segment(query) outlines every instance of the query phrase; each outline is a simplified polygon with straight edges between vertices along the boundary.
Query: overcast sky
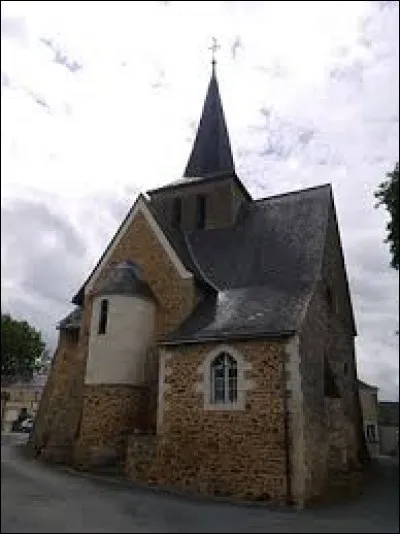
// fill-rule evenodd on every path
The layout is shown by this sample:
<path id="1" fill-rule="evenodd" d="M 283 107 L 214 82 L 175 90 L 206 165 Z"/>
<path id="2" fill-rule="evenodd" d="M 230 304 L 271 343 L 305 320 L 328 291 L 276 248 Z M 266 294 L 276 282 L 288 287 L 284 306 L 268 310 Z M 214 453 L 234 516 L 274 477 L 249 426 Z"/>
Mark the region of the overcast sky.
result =
<path id="1" fill-rule="evenodd" d="M 219 39 L 218 77 L 239 176 L 255 198 L 329 182 L 333 187 L 358 330 L 357 355 L 360 379 L 379 385 L 381 399 L 398 400 L 399 369 L 398 358 L 398 273 L 389 267 L 390 257 L 385 240 L 386 210 L 374 208 L 374 191 L 398 158 L 399 130 L 399 2 L 282 2 L 1 2 L 1 157 L 2 196 L 1 269 L 2 308 L 40 328 L 52 348 L 56 341 L 55 325 L 72 307 L 70 299 L 86 278 L 139 192 L 182 177 L 210 76 L 210 45 L 213 34 Z"/>

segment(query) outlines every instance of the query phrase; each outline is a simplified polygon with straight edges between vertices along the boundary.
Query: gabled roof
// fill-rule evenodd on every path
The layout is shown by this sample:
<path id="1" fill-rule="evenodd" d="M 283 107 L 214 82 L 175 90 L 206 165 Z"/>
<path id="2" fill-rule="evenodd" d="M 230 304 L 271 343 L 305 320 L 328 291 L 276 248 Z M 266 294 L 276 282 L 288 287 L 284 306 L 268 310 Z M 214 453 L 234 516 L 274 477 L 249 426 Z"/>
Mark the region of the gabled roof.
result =
<path id="1" fill-rule="evenodd" d="M 212 75 L 210 80 L 202 113 L 193 147 L 184 174 L 185 177 L 204 177 L 205 175 L 217 173 L 234 174 L 235 170 L 229 137 L 220 96 L 219 89 L 214 67 L 213 68 Z"/>
<path id="2" fill-rule="evenodd" d="M 209 295 L 182 324 L 179 328 L 161 340 L 162 344 L 186 343 L 225 337 L 268 336 L 273 337 L 292 334 L 300 327 L 304 311 L 321 269 L 329 211 L 332 206 L 331 185 L 322 186 L 271 197 L 244 205 L 234 228 L 199 230 L 186 235 L 186 244 L 198 271 L 217 292 L 213 295 Z"/>
<path id="3" fill-rule="evenodd" d="M 243 204 L 237 218 L 236 225 L 228 228 L 199 230 L 188 233 L 172 228 L 149 202 L 147 207 L 182 262 L 193 275 L 195 280 L 203 286 L 205 297 L 178 328 L 159 341 L 163 344 L 190 343 L 225 338 L 272 337 L 293 335 L 300 327 L 306 308 L 321 270 L 329 213 L 333 207 L 331 185 L 320 186 L 275 196 Z"/>
<path id="4" fill-rule="evenodd" d="M 168 249 L 169 255 L 174 257 L 175 263 L 179 263 L 182 270 L 191 275 L 193 266 L 191 262 L 191 258 L 184 251 L 181 243 L 182 239 L 181 233 L 171 229 L 165 224 L 161 225 L 162 221 L 161 217 L 156 215 L 155 211 L 150 206 L 150 204 L 142 194 L 139 195 L 101 256 L 86 280 L 79 290 L 72 299 L 72 303 L 79 306 L 83 305 L 85 286 L 89 284 L 95 274 L 111 252 L 117 241 L 124 232 L 129 226 L 137 211 L 141 209 L 155 230 L 166 249 Z"/>

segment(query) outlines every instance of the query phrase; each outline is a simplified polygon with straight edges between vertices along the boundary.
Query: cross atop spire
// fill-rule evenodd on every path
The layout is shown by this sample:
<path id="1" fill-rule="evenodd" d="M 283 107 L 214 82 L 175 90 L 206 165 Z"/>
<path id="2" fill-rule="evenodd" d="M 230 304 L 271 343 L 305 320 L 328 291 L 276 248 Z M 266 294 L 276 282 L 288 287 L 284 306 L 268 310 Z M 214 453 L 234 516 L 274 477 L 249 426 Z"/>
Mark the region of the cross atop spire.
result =
<path id="1" fill-rule="evenodd" d="M 212 52 L 212 73 L 207 92 L 195 140 L 184 174 L 185 177 L 201 177 L 215 175 L 235 174 L 235 170 L 228 132 L 225 120 L 215 69 L 215 53 L 219 46 L 215 38 L 213 38 L 213 43 L 210 49 Z"/>
<path id="2" fill-rule="evenodd" d="M 213 71 L 214 71 L 216 63 L 216 60 L 215 55 L 220 46 L 218 43 L 216 38 L 214 37 L 212 37 L 212 44 L 209 48 L 212 52 L 212 62 L 211 60 Z"/>

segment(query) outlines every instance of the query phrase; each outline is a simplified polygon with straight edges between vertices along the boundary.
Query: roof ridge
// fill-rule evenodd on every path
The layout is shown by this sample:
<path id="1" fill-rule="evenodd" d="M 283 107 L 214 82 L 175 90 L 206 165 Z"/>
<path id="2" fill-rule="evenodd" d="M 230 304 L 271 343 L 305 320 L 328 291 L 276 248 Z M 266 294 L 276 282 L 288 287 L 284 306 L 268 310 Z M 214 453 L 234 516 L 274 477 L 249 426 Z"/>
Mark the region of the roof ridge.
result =
<path id="1" fill-rule="evenodd" d="M 297 190 L 285 192 L 286 193 L 280 193 L 257 199 L 254 200 L 255 203 L 260 202 L 272 199 L 286 196 L 299 194 L 304 192 L 308 192 L 316 189 L 320 189 L 329 187 L 331 189 L 332 187 L 330 182 L 328 182 L 323 184 L 309 187 Z"/>

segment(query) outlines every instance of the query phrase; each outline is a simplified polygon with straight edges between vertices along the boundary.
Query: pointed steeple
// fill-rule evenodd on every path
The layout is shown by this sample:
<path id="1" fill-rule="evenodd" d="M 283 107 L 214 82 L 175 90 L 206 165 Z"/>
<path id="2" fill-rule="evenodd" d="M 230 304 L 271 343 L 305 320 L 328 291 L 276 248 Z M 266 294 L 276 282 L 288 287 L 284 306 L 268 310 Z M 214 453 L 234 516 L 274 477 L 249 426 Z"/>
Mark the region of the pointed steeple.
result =
<path id="1" fill-rule="evenodd" d="M 219 175 L 234 174 L 235 170 L 229 137 L 224 115 L 218 84 L 215 71 L 215 60 L 213 57 L 212 66 L 212 73 L 199 125 L 193 147 L 184 173 L 184 177 L 201 177 L 209 175 Z"/>

